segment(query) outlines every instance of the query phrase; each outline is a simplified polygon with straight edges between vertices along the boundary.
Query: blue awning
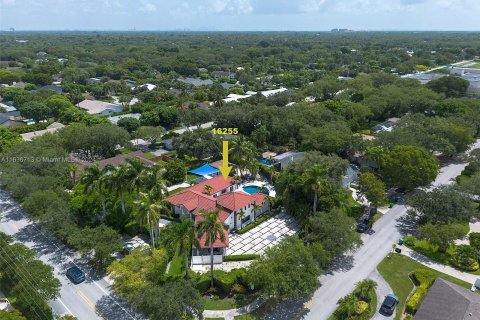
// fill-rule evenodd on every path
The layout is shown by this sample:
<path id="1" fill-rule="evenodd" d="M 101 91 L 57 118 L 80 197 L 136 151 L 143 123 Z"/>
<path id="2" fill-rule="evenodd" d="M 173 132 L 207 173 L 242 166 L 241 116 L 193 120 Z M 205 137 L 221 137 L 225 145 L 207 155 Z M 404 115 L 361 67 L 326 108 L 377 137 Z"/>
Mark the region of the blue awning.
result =
<path id="1" fill-rule="evenodd" d="M 206 164 L 200 167 L 193 170 L 190 170 L 189 173 L 190 173 L 201 176 L 219 174 L 220 170 L 216 168 L 206 163 Z"/>

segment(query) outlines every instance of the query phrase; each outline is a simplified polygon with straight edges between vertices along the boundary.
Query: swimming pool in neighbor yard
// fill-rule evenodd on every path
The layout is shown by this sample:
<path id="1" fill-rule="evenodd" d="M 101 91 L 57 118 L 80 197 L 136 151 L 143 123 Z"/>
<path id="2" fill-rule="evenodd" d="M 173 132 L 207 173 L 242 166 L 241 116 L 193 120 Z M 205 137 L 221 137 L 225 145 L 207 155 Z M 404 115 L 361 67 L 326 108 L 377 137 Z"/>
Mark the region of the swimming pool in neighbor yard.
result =
<path id="1" fill-rule="evenodd" d="M 248 181 L 243 184 L 239 187 L 239 190 L 243 191 L 249 194 L 253 194 L 258 192 L 262 192 L 267 195 L 272 197 L 276 197 L 276 193 L 272 185 L 268 184 L 269 183 L 262 181 L 255 180 L 251 181 Z"/>

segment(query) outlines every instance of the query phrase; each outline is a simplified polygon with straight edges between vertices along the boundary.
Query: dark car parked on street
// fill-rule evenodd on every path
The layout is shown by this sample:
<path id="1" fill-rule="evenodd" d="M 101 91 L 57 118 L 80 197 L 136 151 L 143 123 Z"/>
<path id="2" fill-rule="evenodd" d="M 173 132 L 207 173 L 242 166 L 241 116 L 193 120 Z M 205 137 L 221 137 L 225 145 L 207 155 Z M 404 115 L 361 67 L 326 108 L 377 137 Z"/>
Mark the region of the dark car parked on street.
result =
<path id="1" fill-rule="evenodd" d="M 372 221 L 371 223 L 370 219 L 362 219 L 357 225 L 356 230 L 361 233 L 363 233 L 367 231 L 372 228 Z"/>
<path id="2" fill-rule="evenodd" d="M 380 311 L 380 312 L 384 314 L 389 315 L 393 314 L 394 311 L 399 301 L 398 297 L 397 297 L 393 294 L 388 294 L 385 298 L 381 306 Z"/>
<path id="3" fill-rule="evenodd" d="M 85 274 L 82 270 L 75 266 L 74 266 L 67 269 L 66 276 L 75 284 L 81 283 L 81 282 L 85 281 Z"/>

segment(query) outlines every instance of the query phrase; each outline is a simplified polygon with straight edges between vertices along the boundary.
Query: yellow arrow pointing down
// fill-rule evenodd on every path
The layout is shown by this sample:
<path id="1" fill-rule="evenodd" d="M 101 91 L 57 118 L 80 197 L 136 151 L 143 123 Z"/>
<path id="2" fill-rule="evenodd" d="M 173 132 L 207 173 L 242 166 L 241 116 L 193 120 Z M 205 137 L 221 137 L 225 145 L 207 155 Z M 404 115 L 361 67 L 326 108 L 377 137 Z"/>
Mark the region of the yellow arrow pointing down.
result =
<path id="1" fill-rule="evenodd" d="M 225 180 L 227 180 L 228 176 L 232 169 L 232 166 L 229 166 L 228 157 L 228 139 L 227 141 L 223 141 L 223 155 L 222 166 L 219 168 Z"/>

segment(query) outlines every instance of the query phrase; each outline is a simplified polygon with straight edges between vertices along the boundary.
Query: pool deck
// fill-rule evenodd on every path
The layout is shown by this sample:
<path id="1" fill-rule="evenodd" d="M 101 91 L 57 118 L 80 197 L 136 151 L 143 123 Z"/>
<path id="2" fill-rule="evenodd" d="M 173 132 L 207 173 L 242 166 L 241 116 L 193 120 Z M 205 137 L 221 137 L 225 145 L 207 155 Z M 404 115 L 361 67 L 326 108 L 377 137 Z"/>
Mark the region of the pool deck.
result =
<path id="1" fill-rule="evenodd" d="M 253 186 L 257 187 L 261 187 L 265 186 L 268 188 L 269 192 L 268 196 L 275 197 L 276 195 L 276 193 L 272 185 L 271 185 L 267 182 L 256 180 L 251 180 L 253 181 L 248 181 L 241 184 L 238 190 L 248 193 L 247 191 L 244 191 L 244 187 Z"/>

